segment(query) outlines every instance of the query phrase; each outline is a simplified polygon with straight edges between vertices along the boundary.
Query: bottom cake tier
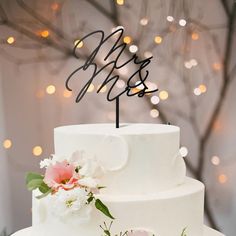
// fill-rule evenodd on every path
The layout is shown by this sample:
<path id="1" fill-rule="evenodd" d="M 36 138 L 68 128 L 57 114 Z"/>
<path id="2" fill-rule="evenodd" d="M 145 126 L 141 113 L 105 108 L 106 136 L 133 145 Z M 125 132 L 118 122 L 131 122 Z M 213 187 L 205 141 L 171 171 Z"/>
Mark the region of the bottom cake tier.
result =
<path id="1" fill-rule="evenodd" d="M 27 228 L 19 231 L 13 234 L 12 236 L 34 236 L 39 235 L 37 234 L 39 233 L 35 234 L 32 227 L 28 228 Z M 206 226 L 204 226 L 203 235 L 204 236 L 224 236 L 223 234 L 212 229 Z"/>
<path id="2" fill-rule="evenodd" d="M 185 183 L 171 190 L 154 195 L 147 194 L 142 196 L 112 195 L 100 195 L 98 196 L 108 207 L 115 218 L 112 227 L 112 235 L 120 234 L 122 232 L 133 230 L 142 230 L 148 232 L 156 236 L 181 236 L 182 232 L 185 231 L 187 236 L 200 236 L 204 235 L 203 219 L 204 197 L 204 186 L 201 182 L 187 177 Z M 33 206 L 32 210 L 33 216 L 33 236 L 49 236 L 53 235 L 62 236 L 66 235 L 75 236 L 81 235 L 88 236 L 99 236 L 103 233 L 100 227 L 104 225 L 104 221 L 108 226 L 111 220 L 96 210 L 95 209 L 90 212 L 90 216 L 85 219 L 83 217 L 70 215 L 62 219 L 53 213 L 51 203 L 47 197 L 40 200 L 33 198 Z"/>

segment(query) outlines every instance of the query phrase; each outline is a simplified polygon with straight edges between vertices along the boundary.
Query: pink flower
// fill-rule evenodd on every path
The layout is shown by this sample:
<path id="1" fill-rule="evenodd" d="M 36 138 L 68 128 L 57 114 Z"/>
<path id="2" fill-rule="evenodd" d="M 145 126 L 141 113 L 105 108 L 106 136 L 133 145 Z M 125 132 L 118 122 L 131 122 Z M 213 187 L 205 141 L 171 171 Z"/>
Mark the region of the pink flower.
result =
<path id="1" fill-rule="evenodd" d="M 60 188 L 64 189 L 65 190 L 69 190 L 75 188 L 77 185 L 78 187 L 78 181 L 79 177 L 77 173 L 75 171 L 75 166 L 71 164 L 70 164 L 66 161 L 62 161 L 64 162 L 57 162 L 56 164 L 48 166 L 48 167 L 45 174 L 44 181 L 49 187 L 56 191 Z"/>

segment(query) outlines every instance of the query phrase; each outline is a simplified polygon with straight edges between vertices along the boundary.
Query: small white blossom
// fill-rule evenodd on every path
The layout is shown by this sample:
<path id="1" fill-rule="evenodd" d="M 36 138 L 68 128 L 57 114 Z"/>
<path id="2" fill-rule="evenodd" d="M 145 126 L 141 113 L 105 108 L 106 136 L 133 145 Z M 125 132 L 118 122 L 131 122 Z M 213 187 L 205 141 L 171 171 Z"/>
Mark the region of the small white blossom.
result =
<path id="1" fill-rule="evenodd" d="M 49 166 L 54 164 L 55 163 L 53 159 L 51 158 L 47 158 L 43 160 L 40 162 L 40 168 L 42 169 L 43 168 L 47 168 Z"/>
<path id="2" fill-rule="evenodd" d="M 104 175 L 104 170 L 96 158 L 88 157 L 90 156 L 85 156 L 85 153 L 81 151 L 78 151 L 73 153 L 69 161 L 70 163 L 74 163 L 78 166 L 80 167 L 79 174 L 84 177 L 98 178 Z"/>
<path id="3" fill-rule="evenodd" d="M 87 193 L 84 188 L 75 188 L 69 191 L 68 191 L 61 189 L 56 193 L 57 194 L 52 195 L 52 202 L 55 215 L 60 215 L 58 216 L 64 217 L 70 215 L 78 215 L 82 217 L 80 218 L 88 218 L 89 216 L 90 208 L 91 207 L 86 204 L 88 198 Z"/>
<path id="4" fill-rule="evenodd" d="M 94 178 L 88 177 L 83 177 L 85 178 L 81 178 L 78 182 L 80 185 L 85 187 L 93 189 L 93 188 L 97 188 L 99 183 L 99 180 Z"/>

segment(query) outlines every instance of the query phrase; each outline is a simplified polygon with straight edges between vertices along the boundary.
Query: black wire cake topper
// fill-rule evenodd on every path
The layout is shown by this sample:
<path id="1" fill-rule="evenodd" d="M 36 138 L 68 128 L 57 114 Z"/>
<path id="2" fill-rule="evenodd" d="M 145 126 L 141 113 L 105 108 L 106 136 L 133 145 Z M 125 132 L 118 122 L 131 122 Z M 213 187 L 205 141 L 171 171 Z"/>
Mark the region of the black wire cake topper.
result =
<path id="1" fill-rule="evenodd" d="M 148 70 L 143 71 L 150 63 L 153 57 L 149 57 L 142 60 L 135 54 L 130 58 L 123 63 L 119 63 L 119 59 L 126 49 L 127 44 L 123 42 L 120 42 L 123 36 L 124 30 L 121 28 L 119 28 L 106 37 L 104 31 L 100 30 L 95 31 L 90 33 L 77 41 L 73 50 L 73 54 L 78 60 L 80 57 L 76 52 L 77 47 L 82 42 L 84 43 L 86 39 L 92 36 L 100 36 L 100 40 L 92 52 L 85 61 L 83 65 L 79 67 L 70 74 L 67 79 L 65 84 L 67 89 L 72 92 L 72 88 L 69 85 L 72 79 L 78 73 L 82 70 L 85 71 L 88 69 L 93 69 L 91 76 L 86 83 L 79 92 L 76 98 L 76 103 L 80 102 L 85 95 L 90 86 L 95 78 L 103 71 L 108 70 L 108 74 L 103 82 L 96 92 L 99 93 L 109 82 L 110 86 L 107 93 L 107 100 L 111 102 L 115 100 L 116 102 L 116 128 L 119 128 L 119 98 L 124 94 L 130 97 L 137 95 L 138 97 L 142 97 L 146 94 L 154 93 L 158 91 L 158 89 L 150 90 L 145 83 L 147 79 L 149 74 Z M 127 80 L 125 89 L 121 92 L 117 94 L 112 96 L 112 92 L 114 87 L 119 80 L 120 76 L 114 72 L 119 70 L 128 64 L 133 62 L 137 66 L 137 70 L 129 76 L 128 80 Z M 99 68 L 95 61 L 97 55 L 101 49 L 104 44 L 114 36 L 117 37 L 114 43 L 104 58 L 104 63 L 110 59 L 108 63 Z M 117 54 L 115 58 L 111 58 L 116 51 Z M 134 80 L 138 75 L 138 79 Z M 135 90 L 135 88 L 139 88 Z"/>

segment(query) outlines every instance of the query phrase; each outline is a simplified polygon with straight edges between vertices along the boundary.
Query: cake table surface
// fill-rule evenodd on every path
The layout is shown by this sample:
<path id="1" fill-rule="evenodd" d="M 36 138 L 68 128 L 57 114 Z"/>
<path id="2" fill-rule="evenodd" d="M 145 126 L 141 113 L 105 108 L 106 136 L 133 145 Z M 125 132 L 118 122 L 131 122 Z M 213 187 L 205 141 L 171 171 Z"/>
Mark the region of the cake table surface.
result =
<path id="1" fill-rule="evenodd" d="M 25 229 L 24 229 L 17 232 L 11 235 L 14 236 L 35 236 L 32 233 L 32 227 L 30 227 Z M 206 226 L 204 228 L 204 235 L 202 236 L 224 236 L 223 234 L 212 229 Z"/>

